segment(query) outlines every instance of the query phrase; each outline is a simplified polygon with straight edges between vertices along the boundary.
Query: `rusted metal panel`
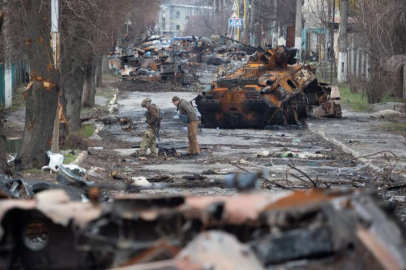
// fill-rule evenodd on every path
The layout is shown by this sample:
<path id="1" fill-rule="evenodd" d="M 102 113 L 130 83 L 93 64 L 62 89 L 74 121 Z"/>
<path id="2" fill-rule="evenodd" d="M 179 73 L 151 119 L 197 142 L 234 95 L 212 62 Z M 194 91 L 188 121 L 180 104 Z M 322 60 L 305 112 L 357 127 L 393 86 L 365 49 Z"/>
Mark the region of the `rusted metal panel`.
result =
<path id="1" fill-rule="evenodd" d="M 65 269 L 92 269 L 109 268 L 121 266 L 125 269 L 204 269 L 208 265 L 221 269 L 275 269 L 406 269 L 406 234 L 404 228 L 399 226 L 392 214 L 385 208 L 381 201 L 370 194 L 357 190 L 311 190 L 299 192 L 241 194 L 233 197 L 146 196 L 125 194 L 116 197 L 112 203 L 99 204 L 72 202 L 63 191 L 45 191 L 38 194 L 31 200 L 0 200 L 1 225 L 0 240 L 0 266 L 5 269 L 20 267 L 36 269 L 52 268 Z M 29 239 L 42 238 L 40 248 Z M 303 261 L 299 268 L 297 260 Z"/>
<path id="2" fill-rule="evenodd" d="M 201 97 L 197 99 L 197 106 L 202 116 L 202 121 L 209 127 L 236 128 L 261 128 L 270 124 L 298 124 L 298 119 L 307 117 L 310 106 L 322 104 L 317 98 L 325 95 L 324 90 L 328 90 L 327 99 L 322 102 L 331 100 L 331 89 L 320 86 L 312 68 L 298 64 L 294 59 L 294 51 L 281 47 L 262 52 L 258 52 L 249 59 L 247 65 L 213 84 L 213 89 L 204 92 Z M 330 117 L 340 115 L 332 115 L 336 110 L 328 112 Z M 334 97 L 339 96 L 336 89 L 334 89 Z"/>

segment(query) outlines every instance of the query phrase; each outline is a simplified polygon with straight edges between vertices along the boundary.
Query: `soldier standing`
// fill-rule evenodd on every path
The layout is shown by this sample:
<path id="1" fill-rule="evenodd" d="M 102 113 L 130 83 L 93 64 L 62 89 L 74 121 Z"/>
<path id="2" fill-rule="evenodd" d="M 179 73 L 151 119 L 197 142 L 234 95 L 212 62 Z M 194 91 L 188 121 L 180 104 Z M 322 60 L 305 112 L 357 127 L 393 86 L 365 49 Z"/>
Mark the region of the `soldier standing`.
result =
<path id="1" fill-rule="evenodd" d="M 156 141 L 156 137 L 159 131 L 161 118 L 159 108 L 155 104 L 151 104 L 151 99 L 147 98 L 142 101 L 141 106 L 147 110 L 146 117 L 146 121 L 148 125 L 147 131 L 146 131 L 141 143 L 140 156 L 145 156 L 148 148 L 149 147 L 151 151 L 151 156 L 154 157 L 158 156 L 157 150 L 155 145 Z"/>
<path id="2" fill-rule="evenodd" d="M 188 154 L 189 156 L 194 155 L 199 155 L 200 153 L 200 149 L 197 140 L 197 134 L 199 122 L 199 119 L 195 112 L 195 111 L 191 103 L 176 96 L 175 95 L 172 99 L 173 105 L 177 106 L 177 110 L 183 115 L 187 116 L 188 118 L 188 137 L 189 145 Z"/>

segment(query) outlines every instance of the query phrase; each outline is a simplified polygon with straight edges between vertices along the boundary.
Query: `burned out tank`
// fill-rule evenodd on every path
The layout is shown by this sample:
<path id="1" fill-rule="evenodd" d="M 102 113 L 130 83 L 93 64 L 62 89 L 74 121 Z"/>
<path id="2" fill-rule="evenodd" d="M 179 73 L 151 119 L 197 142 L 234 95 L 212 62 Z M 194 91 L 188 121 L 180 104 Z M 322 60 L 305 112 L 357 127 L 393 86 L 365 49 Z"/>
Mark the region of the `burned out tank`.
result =
<path id="1" fill-rule="evenodd" d="M 208 127 L 233 128 L 262 128 L 268 125 L 275 125 L 298 124 L 300 119 L 308 117 L 309 113 L 313 106 L 323 105 L 324 116 L 341 117 L 341 107 L 332 100 L 331 88 L 318 82 L 314 71 L 311 67 L 298 64 L 295 58 L 297 51 L 281 47 L 258 52 L 252 56 L 244 67 L 220 80 L 214 82 L 196 98 L 197 107 L 202 117 L 202 122 Z M 337 92 L 332 95 L 338 98 Z"/>

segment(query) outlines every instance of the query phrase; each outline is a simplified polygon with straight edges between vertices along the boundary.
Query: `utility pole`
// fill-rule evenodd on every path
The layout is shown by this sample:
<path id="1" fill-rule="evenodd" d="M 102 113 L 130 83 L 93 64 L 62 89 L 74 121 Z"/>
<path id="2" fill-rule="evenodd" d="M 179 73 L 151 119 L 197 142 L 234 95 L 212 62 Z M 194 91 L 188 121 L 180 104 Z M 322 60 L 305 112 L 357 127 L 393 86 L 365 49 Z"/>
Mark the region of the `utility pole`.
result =
<path id="1" fill-rule="evenodd" d="M 256 16 L 256 12 L 255 3 L 254 5 L 255 0 L 251 0 L 251 23 L 250 21 L 251 27 L 251 36 L 254 37 L 253 40 L 252 44 L 249 45 L 259 46 L 261 44 L 258 44 L 258 36 L 257 34 L 259 30 L 257 29 L 256 24 L 257 19 Z"/>
<path id="2" fill-rule="evenodd" d="M 8 0 L 3 0 L 3 3 L 5 6 L 4 30 L 4 71 L 5 93 L 5 109 L 12 107 L 12 96 L 13 92 L 12 83 L 12 49 L 10 37 L 11 31 L 10 27 L 11 23 L 10 18 L 10 14 L 8 6 Z"/>
<path id="3" fill-rule="evenodd" d="M 59 0 L 51 0 L 51 31 L 52 43 L 53 57 L 55 69 L 59 69 Z M 59 153 L 59 117 L 60 119 L 59 110 L 59 97 L 58 102 L 54 124 L 53 135 L 52 145 L 51 149 L 52 153 Z"/>
<path id="4" fill-rule="evenodd" d="M 403 67 L 403 99 L 405 99 L 406 101 L 406 63 Z"/>
<path id="5" fill-rule="evenodd" d="M 273 49 L 274 47 L 275 49 L 278 44 L 279 34 L 279 29 L 278 16 L 277 12 L 278 8 L 278 0 L 274 0 L 274 15 L 273 32 L 273 40 L 272 45 Z"/>
<path id="6" fill-rule="evenodd" d="M 251 1 L 249 0 L 247 0 L 247 18 L 248 22 L 244 21 L 245 27 L 245 38 L 244 43 L 249 44 L 250 44 L 252 28 L 251 30 Z"/>
<path id="7" fill-rule="evenodd" d="M 243 26 L 244 40 L 244 44 L 246 42 L 247 30 L 246 24 L 247 12 L 247 0 L 243 0 L 244 10 L 243 21 L 244 19 Z"/>
<path id="8" fill-rule="evenodd" d="M 295 47 L 297 50 L 297 55 L 299 60 L 303 59 L 302 58 L 302 13 L 302 0 L 297 0 L 296 7 L 296 16 L 295 35 Z"/>
<path id="9" fill-rule="evenodd" d="M 341 0 L 341 14 L 340 31 L 339 36 L 340 42 L 339 46 L 338 75 L 337 79 L 339 83 L 343 83 L 347 82 L 347 78 L 348 60 L 347 62 L 348 54 L 347 33 L 347 29 L 348 23 L 347 25 L 348 15 L 348 0 Z"/>
<path id="10" fill-rule="evenodd" d="M 331 69 L 331 86 L 333 83 L 333 74 L 335 58 L 334 49 L 334 38 L 335 20 L 335 10 L 336 0 L 333 0 L 333 9 L 332 18 L 331 35 L 330 53 Z"/>

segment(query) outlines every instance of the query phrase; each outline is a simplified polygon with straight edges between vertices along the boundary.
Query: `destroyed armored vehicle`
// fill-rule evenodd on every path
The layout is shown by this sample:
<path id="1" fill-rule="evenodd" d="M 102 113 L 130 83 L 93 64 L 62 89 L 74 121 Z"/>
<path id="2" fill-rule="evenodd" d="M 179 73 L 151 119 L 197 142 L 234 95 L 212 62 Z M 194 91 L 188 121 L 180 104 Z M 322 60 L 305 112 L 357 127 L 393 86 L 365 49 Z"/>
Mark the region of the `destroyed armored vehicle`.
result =
<path id="1" fill-rule="evenodd" d="M 312 107 L 321 105 L 324 112 L 321 116 L 330 117 L 341 117 L 341 106 L 335 103 L 334 99 L 339 99 L 338 90 L 319 83 L 312 68 L 298 64 L 295 58 L 297 51 L 281 47 L 276 48 L 258 52 L 252 56 L 244 67 L 229 75 L 212 83 L 205 91 L 196 98 L 197 107 L 202 117 L 202 122 L 208 127 L 233 128 L 262 128 L 268 125 L 277 125 L 298 124 L 300 119 L 307 118 Z"/>

